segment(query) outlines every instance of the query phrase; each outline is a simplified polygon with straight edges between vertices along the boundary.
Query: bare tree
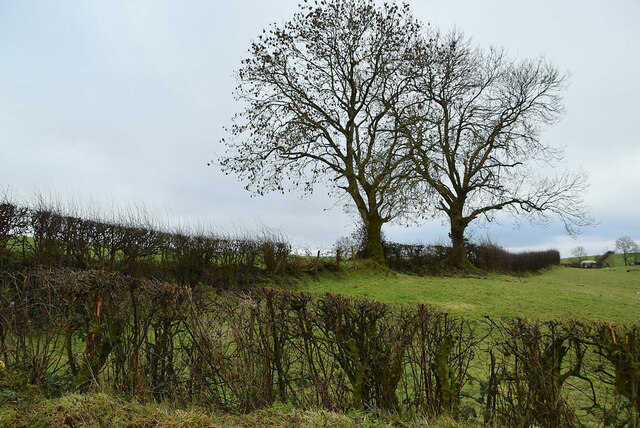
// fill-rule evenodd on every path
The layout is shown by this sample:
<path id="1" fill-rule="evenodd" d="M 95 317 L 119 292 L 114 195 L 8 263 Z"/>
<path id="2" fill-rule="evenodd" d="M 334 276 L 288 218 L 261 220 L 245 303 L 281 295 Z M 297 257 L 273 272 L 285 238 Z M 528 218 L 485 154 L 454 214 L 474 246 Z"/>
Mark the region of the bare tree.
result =
<path id="1" fill-rule="evenodd" d="M 464 234 L 468 225 L 479 217 L 491 221 L 499 209 L 528 214 L 532 220 L 548 221 L 552 213 L 559 216 L 569 233 L 575 233 L 578 228 L 592 223 L 581 195 L 588 183 L 583 173 L 565 173 L 551 178 L 538 176 L 540 168 L 554 166 L 562 156 L 562 150 L 555 148 L 539 139 L 541 127 L 554 123 L 562 113 L 560 93 L 564 89 L 566 77 L 543 59 L 516 62 L 508 59 L 503 51 L 497 49 L 481 50 L 473 47 L 459 31 L 446 35 L 435 35 L 424 47 L 420 56 L 420 76 L 412 81 L 415 92 L 414 102 L 396 109 L 400 123 L 406 124 L 403 131 L 416 175 L 435 191 L 437 209 L 449 218 L 454 265 L 458 267 L 471 266 L 465 254 Z"/>
<path id="2" fill-rule="evenodd" d="M 580 262 L 587 256 L 585 248 L 582 246 L 577 246 L 571 250 L 571 254 L 578 259 L 578 262 Z"/>
<path id="3" fill-rule="evenodd" d="M 622 254 L 625 266 L 628 266 L 628 261 L 630 257 L 639 251 L 637 243 L 629 236 L 624 236 L 617 239 L 615 245 L 617 250 Z"/>
<path id="4" fill-rule="evenodd" d="M 381 229 L 384 224 L 405 213 L 408 206 L 407 192 L 416 189 L 407 186 L 409 178 L 400 145 L 392 108 L 407 98 L 414 47 L 420 37 L 421 25 L 413 19 L 406 5 L 384 4 L 379 6 L 372 0 L 350 0 L 318 1 L 310 5 L 304 2 L 291 20 L 283 25 L 274 25 L 253 42 L 238 74 L 239 85 L 236 90 L 236 98 L 243 103 L 244 110 L 235 116 L 230 132 L 234 138 L 220 162 L 224 171 L 234 173 L 249 182 L 246 188 L 260 194 L 297 187 L 310 194 L 318 182 L 328 185 L 336 195 L 348 195 L 367 228 L 369 258 L 384 264 Z"/>

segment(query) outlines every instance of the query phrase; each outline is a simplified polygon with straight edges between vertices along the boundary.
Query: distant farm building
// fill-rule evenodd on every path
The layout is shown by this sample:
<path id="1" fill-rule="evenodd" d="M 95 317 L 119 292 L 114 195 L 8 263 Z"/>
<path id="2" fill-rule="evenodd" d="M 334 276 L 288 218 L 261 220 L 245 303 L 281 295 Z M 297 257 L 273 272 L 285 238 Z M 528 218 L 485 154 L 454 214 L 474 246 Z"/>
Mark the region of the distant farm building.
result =
<path id="1" fill-rule="evenodd" d="M 584 268 L 592 268 L 596 267 L 596 261 L 590 260 L 586 260 L 581 262 L 581 267 Z"/>

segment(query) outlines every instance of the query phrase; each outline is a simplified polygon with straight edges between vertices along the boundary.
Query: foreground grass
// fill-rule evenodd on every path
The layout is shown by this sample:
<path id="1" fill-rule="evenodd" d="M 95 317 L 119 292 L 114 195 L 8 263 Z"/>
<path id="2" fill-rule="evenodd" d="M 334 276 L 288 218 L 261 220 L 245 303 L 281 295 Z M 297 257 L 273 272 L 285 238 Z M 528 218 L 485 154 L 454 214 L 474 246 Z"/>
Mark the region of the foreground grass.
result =
<path id="1" fill-rule="evenodd" d="M 345 270 L 339 274 L 323 273 L 318 277 L 301 281 L 297 288 L 301 290 L 316 293 L 333 292 L 387 302 L 412 303 L 427 303 L 438 309 L 474 320 L 480 319 L 484 314 L 496 317 L 513 317 L 518 315 L 541 320 L 556 319 L 600 320 L 610 322 L 640 322 L 640 272 L 627 272 L 625 268 L 605 269 L 584 269 L 553 267 L 539 274 L 533 274 L 522 277 L 495 274 L 442 277 L 422 277 L 371 269 L 365 264 Z"/>
<path id="2" fill-rule="evenodd" d="M 360 412 L 345 414 L 316 410 L 301 410 L 289 405 L 280 405 L 246 414 L 237 415 L 212 413 L 197 407 L 182 408 L 166 404 L 144 403 L 103 392 L 95 392 L 83 394 L 67 394 L 57 398 L 45 398 L 36 394 L 24 399 L 28 391 L 15 390 L 0 383 L 0 427 L 140 427 L 165 427 L 169 428 L 190 427 L 364 427 L 431 427 L 436 428 L 455 427 L 466 428 L 474 425 L 459 423 L 445 417 L 434 420 L 419 418 L 408 420 L 401 420 L 392 415 L 367 414 Z"/>

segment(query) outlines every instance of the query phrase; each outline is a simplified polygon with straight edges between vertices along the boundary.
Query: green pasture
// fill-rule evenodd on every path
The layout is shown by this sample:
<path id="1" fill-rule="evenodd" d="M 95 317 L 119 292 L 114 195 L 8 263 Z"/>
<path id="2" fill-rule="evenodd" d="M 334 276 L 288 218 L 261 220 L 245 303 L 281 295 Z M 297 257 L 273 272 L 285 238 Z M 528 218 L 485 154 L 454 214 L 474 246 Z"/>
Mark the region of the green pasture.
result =
<path id="1" fill-rule="evenodd" d="M 302 280 L 297 286 L 300 290 L 315 293 L 332 292 L 393 303 L 427 303 L 439 309 L 474 321 L 485 315 L 497 317 L 511 317 L 519 315 L 542 320 L 558 319 L 599 320 L 610 322 L 640 322 L 640 272 L 627 272 L 627 268 L 582 269 L 563 267 L 553 267 L 541 273 L 518 277 L 508 275 L 484 274 L 432 277 L 424 277 L 377 270 L 363 263 L 355 268 L 348 268 L 339 273 L 323 273 L 316 277 Z"/>

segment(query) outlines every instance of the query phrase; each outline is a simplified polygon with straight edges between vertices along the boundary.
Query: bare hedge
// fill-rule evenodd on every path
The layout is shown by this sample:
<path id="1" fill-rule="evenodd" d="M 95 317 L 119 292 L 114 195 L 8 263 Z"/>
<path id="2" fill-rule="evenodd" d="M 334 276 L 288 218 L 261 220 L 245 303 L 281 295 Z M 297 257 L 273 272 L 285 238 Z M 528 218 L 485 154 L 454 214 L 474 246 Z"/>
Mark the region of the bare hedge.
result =
<path id="1" fill-rule="evenodd" d="M 152 227 L 144 216 L 130 219 L 122 223 L 93 220 L 65 214 L 49 206 L 22 207 L 5 200 L 0 205 L 0 269 L 14 271 L 41 266 L 66 267 L 76 269 L 95 269 L 112 271 L 134 276 L 156 278 L 172 282 L 193 285 L 201 283 L 216 286 L 229 286 L 253 284 L 266 277 L 278 276 L 286 271 L 292 246 L 279 236 L 266 234 L 256 238 L 231 238 L 201 233 L 169 232 Z"/>
<path id="2" fill-rule="evenodd" d="M 71 215 L 60 209 L 42 203 L 32 207 L 22 207 L 4 198 L 0 203 L 0 269 L 17 271 L 38 266 L 53 266 L 77 269 L 100 269 L 141 277 L 151 277 L 177 283 L 195 285 L 201 283 L 218 287 L 252 285 L 265 279 L 288 273 L 300 273 L 291 262 L 292 249 L 289 242 L 276 234 L 265 233 L 258 237 L 226 237 L 196 231 L 168 230 L 158 227 L 144 214 L 130 214 L 126 221 L 118 222 L 83 218 L 79 215 Z M 558 251 L 512 253 L 492 244 L 481 245 L 467 244 L 468 257 L 476 267 L 483 270 L 516 273 L 536 271 L 561 262 Z M 398 271 L 432 275 L 450 271 L 451 247 L 435 245 L 412 245 L 384 242 L 384 250 L 389 267 Z M 337 247 L 336 262 L 349 253 L 348 249 Z"/>
<path id="3" fill-rule="evenodd" d="M 479 269 L 490 271 L 508 272 L 516 274 L 537 271 L 551 266 L 560 264 L 560 253 L 556 250 L 523 252 L 519 253 L 512 253 L 492 244 L 479 244 L 465 243 L 467 256 L 473 265 Z M 385 242 L 385 252 L 390 267 L 400 271 L 422 274 L 437 274 L 446 272 L 450 269 L 451 247 L 439 245 L 401 244 L 389 242 Z"/>
<path id="4" fill-rule="evenodd" d="M 3 274 L 0 284 L 0 357 L 10 369 L 28 372 L 31 382 L 41 384 L 54 394 L 63 391 L 84 390 L 98 384 L 144 399 L 185 400 L 225 411 L 244 412 L 272 405 L 276 401 L 297 405 L 343 411 L 353 408 L 390 411 L 405 414 L 449 414 L 457 418 L 480 420 L 489 425 L 524 426 L 578 426 L 587 420 L 614 425 L 637 424 L 640 411 L 640 328 L 636 325 L 612 325 L 596 322 L 549 321 L 543 322 L 520 319 L 490 319 L 472 323 L 422 305 L 393 305 L 330 294 L 319 296 L 260 287 L 243 292 L 194 288 L 107 272 L 53 269 Z"/>

